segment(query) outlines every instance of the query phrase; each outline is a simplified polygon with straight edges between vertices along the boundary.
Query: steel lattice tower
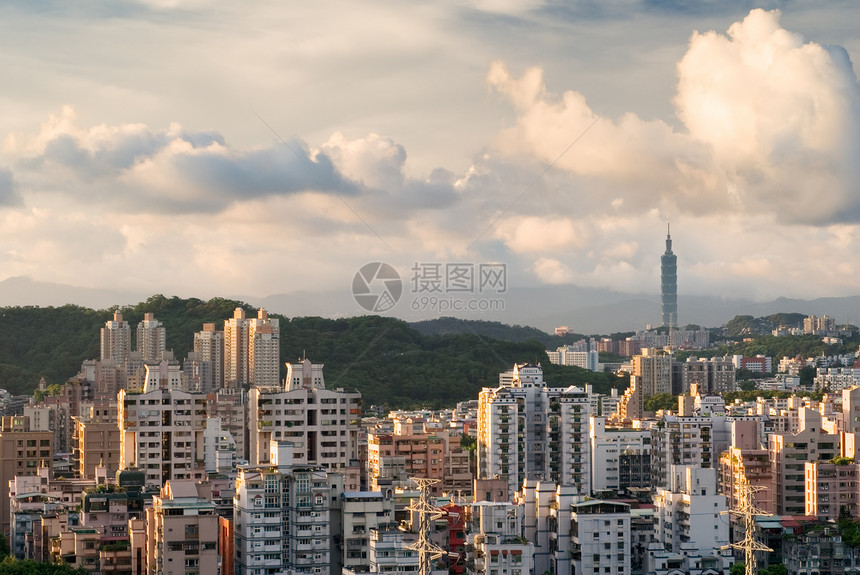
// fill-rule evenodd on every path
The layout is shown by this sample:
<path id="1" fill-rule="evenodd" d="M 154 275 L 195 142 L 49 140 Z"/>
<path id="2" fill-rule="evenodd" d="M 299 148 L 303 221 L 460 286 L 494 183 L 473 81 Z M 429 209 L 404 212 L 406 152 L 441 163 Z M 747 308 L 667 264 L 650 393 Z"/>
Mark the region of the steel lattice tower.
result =
<path id="1" fill-rule="evenodd" d="M 745 535 L 741 541 L 722 547 L 722 549 L 735 549 L 744 551 L 745 575 L 756 575 L 756 561 L 755 552 L 760 551 L 769 552 L 773 550 L 755 539 L 755 516 L 772 516 L 772 514 L 756 508 L 753 501 L 754 493 L 767 489 L 762 486 L 751 486 L 745 477 L 738 486 L 740 504 L 738 509 L 731 510 L 728 512 L 743 519 Z"/>
<path id="2" fill-rule="evenodd" d="M 417 501 L 413 501 L 407 509 L 417 514 L 419 518 L 418 539 L 415 543 L 406 545 L 407 549 L 419 552 L 419 570 L 418 575 L 430 575 L 432 570 L 432 561 L 446 555 L 446 551 L 432 542 L 430 538 L 431 526 L 431 521 L 445 515 L 444 511 L 430 502 L 430 486 L 440 481 L 438 479 L 420 478 L 409 478 L 417 485 L 420 495 Z"/>

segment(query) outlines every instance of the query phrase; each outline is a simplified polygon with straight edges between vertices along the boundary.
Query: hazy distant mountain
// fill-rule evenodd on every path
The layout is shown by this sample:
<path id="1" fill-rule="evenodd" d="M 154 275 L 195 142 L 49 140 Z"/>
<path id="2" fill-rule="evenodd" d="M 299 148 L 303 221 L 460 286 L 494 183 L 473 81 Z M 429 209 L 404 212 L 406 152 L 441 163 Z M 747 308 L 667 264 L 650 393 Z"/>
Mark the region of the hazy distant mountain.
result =
<path id="1" fill-rule="evenodd" d="M 446 316 L 532 326 L 551 333 L 556 326 L 567 325 L 572 331 L 589 334 L 602 334 L 640 329 L 660 322 L 659 296 L 655 294 L 629 294 L 603 289 L 556 285 L 530 288 L 510 288 L 507 293 L 496 296 L 504 305 L 504 310 L 481 312 L 460 312 L 450 309 L 421 309 L 422 305 L 411 293 L 405 292 L 396 306 L 387 314 L 412 322 Z M 763 316 L 783 312 L 823 315 L 828 313 L 840 323 L 860 320 L 860 296 L 819 298 L 814 300 L 780 298 L 769 302 L 724 299 L 715 297 L 681 295 L 679 299 L 679 319 L 682 324 L 696 324 L 708 327 L 721 326 L 737 315 Z M 26 277 L 16 277 L 0 282 L 0 306 L 58 306 L 71 303 L 96 309 L 107 309 L 115 305 L 132 304 L 146 300 L 151 294 L 122 292 L 109 289 L 91 289 L 36 281 Z M 287 316 L 351 317 L 369 314 L 357 304 L 348 289 L 334 291 L 302 292 L 264 296 L 224 295 Z"/>
<path id="2" fill-rule="evenodd" d="M 19 306 L 57 307 L 69 304 L 73 304 L 94 309 L 106 309 L 116 306 L 131 305 L 147 299 L 152 294 L 123 292 L 117 290 L 84 288 L 67 285 L 37 281 L 25 276 L 10 277 L 0 282 L 0 307 Z"/>

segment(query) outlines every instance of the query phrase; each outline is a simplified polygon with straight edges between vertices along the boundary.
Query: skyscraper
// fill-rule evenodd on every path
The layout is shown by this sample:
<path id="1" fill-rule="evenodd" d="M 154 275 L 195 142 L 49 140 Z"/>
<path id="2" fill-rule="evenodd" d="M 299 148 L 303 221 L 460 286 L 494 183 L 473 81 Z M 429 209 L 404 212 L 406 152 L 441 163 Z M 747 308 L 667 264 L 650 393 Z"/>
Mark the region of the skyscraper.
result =
<path id="1" fill-rule="evenodd" d="M 662 325 L 665 327 L 674 328 L 678 328 L 677 317 L 677 256 L 673 254 L 671 236 L 667 225 L 666 251 L 661 257 L 661 295 Z"/>

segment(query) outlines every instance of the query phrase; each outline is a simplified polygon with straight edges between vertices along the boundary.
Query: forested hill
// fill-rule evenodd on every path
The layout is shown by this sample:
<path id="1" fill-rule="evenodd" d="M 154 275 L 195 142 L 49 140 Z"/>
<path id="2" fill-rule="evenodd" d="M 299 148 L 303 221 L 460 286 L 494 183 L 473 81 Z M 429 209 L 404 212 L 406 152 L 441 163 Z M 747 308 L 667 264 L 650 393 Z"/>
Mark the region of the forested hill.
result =
<path id="1" fill-rule="evenodd" d="M 550 365 L 545 354 L 545 344 L 538 341 L 502 341 L 475 330 L 471 333 L 424 334 L 398 319 L 376 316 L 336 319 L 309 317 L 286 318 L 276 314 L 269 314 L 280 319 L 282 363 L 305 357 L 325 364 L 326 387 L 354 388 L 361 391 L 367 404 L 387 404 L 392 407 L 453 405 L 457 400 L 476 399 L 481 386 L 497 384 L 499 372 L 509 368 L 516 362 L 540 362 L 544 367 L 546 380 L 553 386 L 594 384 L 596 390 L 606 392 L 611 386 L 626 387 L 626 382 L 608 374 L 594 373 L 576 368 Z M 99 354 L 99 330 L 112 316 L 113 310 L 93 310 L 76 306 L 65 306 L 57 308 L 19 307 L 0 308 L 0 387 L 17 394 L 31 392 L 43 375 L 49 384 L 62 383 L 77 373 L 83 360 L 97 358 Z M 243 307 L 248 315 L 255 315 L 255 309 L 242 302 L 217 298 L 206 301 L 157 295 L 138 305 L 119 309 L 134 330 L 145 313 L 152 312 L 167 328 L 167 348 L 173 350 L 177 359 L 182 360 L 193 347 L 193 333 L 201 329 L 203 323 L 213 322 L 221 329 L 236 307 Z"/>
<path id="2" fill-rule="evenodd" d="M 522 342 L 530 340 L 540 342 L 549 349 L 553 349 L 587 337 L 586 335 L 572 333 L 562 336 L 552 335 L 531 326 L 509 325 L 493 321 L 468 320 L 450 317 L 442 317 L 436 319 L 414 322 L 410 324 L 414 329 L 426 335 L 438 335 L 471 334 L 505 341 Z"/>

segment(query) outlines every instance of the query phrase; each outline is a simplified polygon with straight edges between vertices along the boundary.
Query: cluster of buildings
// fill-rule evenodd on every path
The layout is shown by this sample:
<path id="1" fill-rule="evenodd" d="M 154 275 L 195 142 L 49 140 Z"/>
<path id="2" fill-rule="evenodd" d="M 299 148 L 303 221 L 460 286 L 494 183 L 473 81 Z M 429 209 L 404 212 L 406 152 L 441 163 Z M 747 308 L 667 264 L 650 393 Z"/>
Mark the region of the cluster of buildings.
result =
<path id="1" fill-rule="evenodd" d="M 792 335 L 814 335 L 827 338 L 838 338 L 839 336 L 850 335 L 849 331 L 838 327 L 835 319 L 826 315 L 819 317 L 814 315 L 810 315 L 803 319 L 802 326 L 791 327 L 782 325 L 772 331 L 772 336 L 782 337 Z"/>
<path id="2" fill-rule="evenodd" d="M 150 313 L 134 329 L 117 313 L 100 331 L 100 358 L 83 362 L 80 372 L 52 394 L 41 381 L 39 399 L 0 421 L 0 479 L 9 496 L 0 498 L 0 524 L 15 557 L 68 563 L 91 573 L 125 575 L 284 575 L 288 574 L 485 575 L 727 575 L 737 558 L 730 545 L 744 539 L 747 527 L 728 511 L 742 507 L 750 485 L 758 514 L 752 536 L 771 551 L 758 551 L 759 567 L 782 562 L 791 575 L 828 575 L 860 572 L 860 551 L 841 539 L 837 519 L 860 519 L 860 462 L 855 463 L 860 429 L 860 373 L 846 366 L 819 373 L 822 387 L 837 391 L 817 401 L 796 397 L 725 403 L 722 394 L 736 390 L 736 369 L 772 372 L 771 358 L 676 358 L 660 349 L 708 347 L 708 330 L 679 329 L 677 318 L 677 262 L 668 233 L 661 268 L 663 330 L 647 330 L 623 342 L 585 340 L 548 352 L 552 362 L 598 371 L 600 350 L 630 355 L 628 389 L 602 396 L 588 386 L 552 387 L 539 365 L 515 365 L 476 398 L 451 410 L 366 414 L 358 391 L 326 388 L 322 366 L 304 358 L 281 371 L 279 322 L 261 309 L 251 318 L 240 307 L 222 326 L 207 322 L 194 336 L 194 349 L 181 363 L 166 347 L 166 328 Z M 659 394 L 677 395 L 677 409 L 650 412 L 648 399 Z M 828 330 L 827 317 L 810 328 Z"/>
<path id="3" fill-rule="evenodd" d="M 756 521 L 756 539 L 773 550 L 759 553 L 759 566 L 783 562 L 791 573 L 809 574 L 815 566 L 818 573 L 848 573 L 860 566 L 860 552 L 841 540 L 837 523 L 840 518 L 860 519 L 860 464 L 855 462 L 860 415 L 860 387 L 855 386 L 817 401 L 796 397 L 725 404 L 719 393 L 704 393 L 711 362 L 672 362 L 671 357 L 647 353 L 634 359 L 631 389 L 640 385 L 644 398 L 657 393 L 678 393 L 671 388 L 677 377 L 691 377 L 685 394 L 679 395 L 677 410 L 649 414 L 638 404 L 635 416 L 631 405 L 638 392 L 628 390 L 612 412 L 598 414 L 603 398 L 578 387 L 554 388 L 544 382 L 539 366 L 519 366 L 500 377 L 500 386 L 482 390 L 478 406 L 477 481 L 494 481 L 519 510 L 509 510 L 506 515 L 528 519 L 533 500 L 539 511 L 544 489 L 549 499 L 547 546 L 542 545 L 540 529 L 528 541 L 534 545 L 535 572 L 593 572 L 594 565 L 611 573 L 724 573 L 735 560 L 726 545 L 744 539 L 744 527 L 725 512 L 742 507 L 744 486 L 755 487 L 753 505 L 764 512 Z M 625 525 L 624 530 L 586 534 L 608 547 L 585 546 L 580 526 L 574 529 L 566 519 L 587 509 L 605 526 Z M 623 544 L 628 546 L 616 557 L 608 552 Z M 537 495 L 531 496 L 529 486 L 536 485 Z"/>

